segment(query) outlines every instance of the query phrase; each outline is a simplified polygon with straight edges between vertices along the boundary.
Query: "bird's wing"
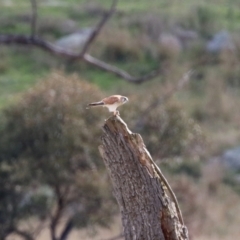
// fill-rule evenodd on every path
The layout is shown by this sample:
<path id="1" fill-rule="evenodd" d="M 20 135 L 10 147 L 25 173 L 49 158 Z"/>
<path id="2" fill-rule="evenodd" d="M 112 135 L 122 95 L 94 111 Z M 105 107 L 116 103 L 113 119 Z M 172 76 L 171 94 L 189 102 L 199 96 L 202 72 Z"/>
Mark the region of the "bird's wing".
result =
<path id="1" fill-rule="evenodd" d="M 96 106 L 99 106 L 104 105 L 104 102 L 100 101 L 101 102 L 95 102 L 88 104 L 88 107 L 94 106 L 92 107 Z"/>
<path id="2" fill-rule="evenodd" d="M 119 101 L 120 100 L 120 96 L 118 95 L 114 95 L 103 99 L 102 102 L 104 102 L 104 104 L 113 104 Z"/>

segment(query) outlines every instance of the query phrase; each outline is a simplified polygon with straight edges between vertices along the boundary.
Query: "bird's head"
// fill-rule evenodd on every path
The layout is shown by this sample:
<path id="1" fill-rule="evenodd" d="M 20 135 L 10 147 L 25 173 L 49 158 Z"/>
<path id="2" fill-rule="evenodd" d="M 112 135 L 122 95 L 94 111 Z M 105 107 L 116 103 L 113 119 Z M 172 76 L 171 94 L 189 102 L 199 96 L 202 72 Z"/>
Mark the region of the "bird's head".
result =
<path id="1" fill-rule="evenodd" d="M 121 102 L 124 103 L 128 102 L 129 101 L 127 97 L 123 96 L 121 98 Z"/>

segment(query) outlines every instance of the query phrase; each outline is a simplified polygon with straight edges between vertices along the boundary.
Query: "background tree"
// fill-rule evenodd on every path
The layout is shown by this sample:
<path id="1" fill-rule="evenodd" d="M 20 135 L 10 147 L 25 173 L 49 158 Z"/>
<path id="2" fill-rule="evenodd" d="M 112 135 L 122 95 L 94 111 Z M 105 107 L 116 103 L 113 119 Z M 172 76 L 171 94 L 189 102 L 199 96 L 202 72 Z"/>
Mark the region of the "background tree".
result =
<path id="1" fill-rule="evenodd" d="M 95 112 L 88 114 L 84 107 L 94 98 L 98 99 L 103 96 L 97 88 L 75 76 L 66 77 L 61 72 L 56 72 L 28 92 L 20 103 L 5 111 L 4 127 L 1 131 L 0 150 L 1 178 L 1 198 L 0 205 L 1 239 L 5 239 L 10 233 L 15 233 L 27 239 L 33 239 L 48 222 L 50 226 L 51 240 L 65 239 L 74 227 L 84 227 L 94 222 L 94 224 L 107 225 L 114 211 L 102 163 L 97 156 L 97 148 L 94 143 L 100 129 L 101 117 Z M 35 227 L 19 228 L 20 220 L 35 218 L 37 223 Z M 64 226 L 58 236 L 59 224 Z M 88 133 L 90 128 L 92 134 Z"/>

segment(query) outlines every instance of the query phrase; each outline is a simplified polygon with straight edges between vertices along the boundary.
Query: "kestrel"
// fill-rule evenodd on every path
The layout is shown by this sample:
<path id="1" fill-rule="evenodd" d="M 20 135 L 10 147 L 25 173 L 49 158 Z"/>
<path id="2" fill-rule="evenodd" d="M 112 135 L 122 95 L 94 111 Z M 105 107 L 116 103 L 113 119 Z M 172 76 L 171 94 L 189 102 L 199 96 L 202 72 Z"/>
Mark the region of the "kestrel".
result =
<path id="1" fill-rule="evenodd" d="M 118 115 L 119 113 L 116 109 L 120 106 L 128 102 L 128 98 L 124 96 L 118 95 L 112 95 L 112 96 L 105 98 L 98 102 L 95 102 L 88 104 L 88 107 L 99 107 L 97 106 L 107 107 L 109 111 L 109 112 L 113 112 L 114 115 Z"/>

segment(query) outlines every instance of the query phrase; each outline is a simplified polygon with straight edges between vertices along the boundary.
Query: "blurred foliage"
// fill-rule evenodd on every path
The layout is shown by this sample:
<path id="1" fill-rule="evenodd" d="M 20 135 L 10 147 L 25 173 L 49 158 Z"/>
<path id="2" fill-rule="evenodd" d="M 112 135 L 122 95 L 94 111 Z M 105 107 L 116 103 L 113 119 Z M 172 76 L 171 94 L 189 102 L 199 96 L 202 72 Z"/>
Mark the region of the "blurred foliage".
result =
<path id="1" fill-rule="evenodd" d="M 240 190 L 239 179 L 240 173 L 239 173 L 240 171 L 238 170 L 233 173 L 232 171 L 228 171 L 225 175 L 223 180 L 225 184 L 231 186 L 231 187 L 236 193 L 240 195 Z"/>
<path id="2" fill-rule="evenodd" d="M 165 158 L 178 157 L 186 155 L 193 157 L 197 157 L 202 154 L 202 149 L 204 141 L 204 137 L 201 129 L 199 125 L 187 116 L 183 108 L 177 102 L 173 101 L 167 101 L 166 103 L 156 107 L 145 116 L 143 125 L 140 132 L 142 135 L 148 150 L 152 153 L 154 157 L 162 159 Z M 155 98 L 151 99 L 144 99 L 150 101 L 154 101 Z"/>
<path id="3" fill-rule="evenodd" d="M 86 109 L 87 104 L 94 99 L 100 99 L 102 95 L 98 88 L 74 76 L 66 77 L 62 72 L 54 72 L 40 83 L 26 93 L 18 104 L 3 111 L 4 127 L 1 131 L 0 150 L 0 179 L 2 183 L 0 187 L 2 201 L 0 201 L 0 220 L 3 234 L 16 225 L 20 220 L 34 216 L 40 219 L 47 219 L 51 211 L 54 216 L 54 207 L 62 207 L 62 211 L 68 210 L 67 218 L 73 219 L 74 227 L 83 227 L 89 224 L 107 225 L 114 210 L 112 199 L 107 184 L 102 162 L 97 152 L 97 144 L 96 137 L 100 135 L 100 128 L 101 119 L 96 111 L 89 113 Z M 60 199 L 62 206 L 58 206 Z"/>
<path id="4" fill-rule="evenodd" d="M 94 47 L 101 51 L 100 56 L 104 59 L 115 62 L 133 61 L 140 60 L 143 58 L 143 51 L 139 51 L 140 46 L 140 42 L 136 40 L 137 41 L 132 41 L 133 38 L 128 31 L 119 29 L 118 30 L 114 29 L 108 29 L 108 30 L 102 33 L 100 38 L 98 42 L 99 43 Z"/>
<path id="5" fill-rule="evenodd" d="M 192 11 L 190 11 L 188 15 L 187 20 L 183 21 L 182 25 L 186 28 L 194 29 L 198 31 L 202 37 L 207 38 L 211 37 L 217 28 L 216 26 L 217 22 L 216 20 L 217 16 L 216 14 L 216 10 L 205 5 L 198 5 L 194 7 L 193 7 Z"/>
<path id="6" fill-rule="evenodd" d="M 197 161 L 190 161 L 186 159 L 183 161 L 179 162 L 173 161 L 170 163 L 168 162 L 162 165 L 162 167 L 167 169 L 171 174 L 181 174 L 189 176 L 197 180 L 201 177 L 201 162 Z"/>

